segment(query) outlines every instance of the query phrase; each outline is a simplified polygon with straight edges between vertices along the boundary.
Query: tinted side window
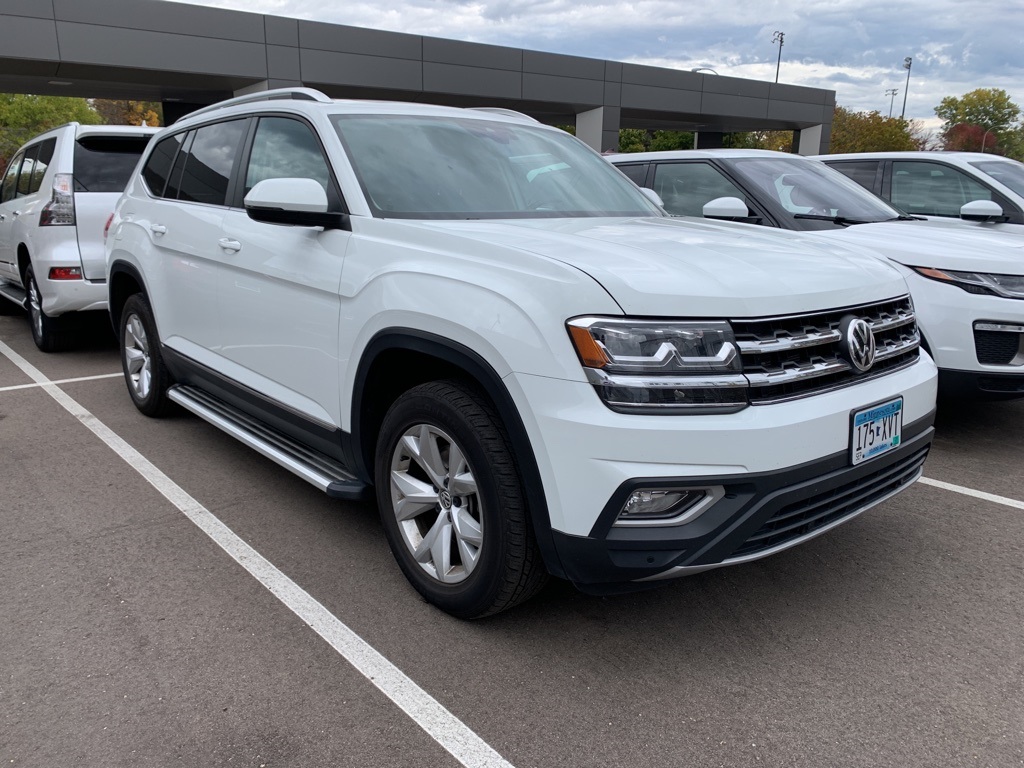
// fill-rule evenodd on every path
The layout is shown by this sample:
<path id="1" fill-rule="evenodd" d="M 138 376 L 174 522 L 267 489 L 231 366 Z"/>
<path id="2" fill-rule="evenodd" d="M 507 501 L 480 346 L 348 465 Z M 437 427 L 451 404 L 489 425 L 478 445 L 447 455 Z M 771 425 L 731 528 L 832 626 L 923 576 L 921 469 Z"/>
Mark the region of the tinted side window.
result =
<path id="1" fill-rule="evenodd" d="M 77 140 L 74 153 L 74 192 L 122 192 L 149 141 L 149 136 L 83 136 Z"/>
<path id="2" fill-rule="evenodd" d="M 229 182 L 247 123 L 244 119 L 209 125 L 198 129 L 187 152 L 178 193 L 178 199 L 216 205 L 225 205 Z"/>
<path id="3" fill-rule="evenodd" d="M 648 168 L 648 163 L 639 163 L 641 164 L 616 165 L 626 176 L 639 186 L 644 186 Z"/>
<path id="4" fill-rule="evenodd" d="M 43 179 L 54 154 L 56 143 L 56 137 L 41 142 L 38 146 L 38 154 L 30 171 L 27 168 L 23 169 L 23 174 L 30 173 L 29 184 L 29 190 L 28 194 L 33 194 L 39 191 L 42 185 Z"/>
<path id="5" fill-rule="evenodd" d="M 167 181 L 170 176 L 172 166 L 185 134 L 179 133 L 160 140 L 156 145 L 147 160 L 142 172 L 143 177 L 151 192 L 157 196 L 163 196 Z"/>
<path id="6" fill-rule="evenodd" d="M 737 197 L 749 205 L 746 195 L 717 169 L 705 163 L 665 163 L 656 165 L 653 187 L 663 201 L 665 210 L 672 214 L 703 217 L 703 205 L 719 197 Z"/>
<path id="7" fill-rule="evenodd" d="M 877 167 L 878 167 L 878 161 L 866 161 L 846 162 L 826 163 L 831 167 L 856 182 L 869 191 L 874 192 Z"/>
<path id="8" fill-rule="evenodd" d="M 19 152 L 10 163 L 4 176 L 0 193 L 0 202 L 7 202 L 15 197 L 18 174 L 24 156 L 24 152 Z"/>
<path id="9" fill-rule="evenodd" d="M 31 194 L 31 189 L 33 178 L 35 171 L 35 163 L 39 148 L 38 144 L 25 149 L 25 157 L 18 180 L 17 185 L 16 197 L 21 197 Z"/>
<path id="10" fill-rule="evenodd" d="M 915 161 L 894 161 L 893 166 L 892 188 L 891 199 L 893 204 L 911 213 L 927 215 L 959 216 L 962 205 L 973 200 L 992 200 L 992 192 L 981 184 L 955 168 L 934 163 Z"/>
<path id="11" fill-rule="evenodd" d="M 254 138 L 246 176 L 244 192 L 248 193 L 260 181 L 278 178 L 308 178 L 319 182 L 330 195 L 332 188 L 329 167 L 318 141 L 309 127 L 300 121 L 286 118 L 261 118 Z"/>

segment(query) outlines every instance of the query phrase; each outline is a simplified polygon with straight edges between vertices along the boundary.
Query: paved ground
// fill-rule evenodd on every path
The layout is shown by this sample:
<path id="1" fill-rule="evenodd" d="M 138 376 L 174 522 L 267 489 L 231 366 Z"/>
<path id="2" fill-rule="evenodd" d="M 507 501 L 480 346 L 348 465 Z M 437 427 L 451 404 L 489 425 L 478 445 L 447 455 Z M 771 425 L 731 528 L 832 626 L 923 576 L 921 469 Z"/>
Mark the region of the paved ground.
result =
<path id="1" fill-rule="evenodd" d="M 59 384 L 64 391 L 368 643 L 514 766 L 901 766 L 1012 766 L 1024 763 L 1024 509 L 921 484 L 824 537 L 759 563 L 697 575 L 652 592 L 606 599 L 587 597 L 558 582 L 525 606 L 485 622 L 460 623 L 425 605 L 405 582 L 386 547 L 374 506 L 338 503 L 193 416 L 150 421 L 131 407 L 122 379 L 111 377 Z M 0 766 L 458 766 L 454 757 L 64 407 L 0 354 Z M 926 477 L 1013 499 L 1023 499 L 1024 403 L 973 405 L 943 403 Z M 23 317 L 0 317 L 0 339 L 52 381 L 119 373 L 117 351 L 108 339 L 56 356 L 37 352 Z"/>

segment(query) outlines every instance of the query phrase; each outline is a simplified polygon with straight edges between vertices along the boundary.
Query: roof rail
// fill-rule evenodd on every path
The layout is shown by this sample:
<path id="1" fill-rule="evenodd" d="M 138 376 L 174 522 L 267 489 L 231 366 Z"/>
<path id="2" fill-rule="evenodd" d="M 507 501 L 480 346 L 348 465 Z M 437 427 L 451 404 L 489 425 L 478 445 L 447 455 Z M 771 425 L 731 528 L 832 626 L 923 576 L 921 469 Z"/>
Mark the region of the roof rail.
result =
<path id="1" fill-rule="evenodd" d="M 534 118 L 524 113 L 505 108 L 497 107 L 469 107 L 470 110 L 485 112 L 520 118 L 535 122 L 539 122 Z"/>
<path id="2" fill-rule="evenodd" d="M 333 103 L 332 99 L 316 89 L 301 87 L 296 88 L 285 88 L 260 91 L 228 99 L 199 109 L 189 113 L 183 117 L 190 117 L 233 106 L 244 104 L 276 100 L 293 100 L 314 101 L 322 103 Z"/>

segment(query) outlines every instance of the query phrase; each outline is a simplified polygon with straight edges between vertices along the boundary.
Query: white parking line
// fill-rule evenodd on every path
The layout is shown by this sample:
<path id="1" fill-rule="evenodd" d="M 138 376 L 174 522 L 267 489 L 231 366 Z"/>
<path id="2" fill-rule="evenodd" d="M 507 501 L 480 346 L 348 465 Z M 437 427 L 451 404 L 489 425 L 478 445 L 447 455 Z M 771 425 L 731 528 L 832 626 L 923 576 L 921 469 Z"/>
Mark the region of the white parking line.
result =
<path id="1" fill-rule="evenodd" d="M 124 373 L 118 372 L 118 373 L 81 377 L 50 381 L 48 379 L 46 383 L 56 385 L 79 382 L 123 377 Z M 10 391 L 25 389 L 42 387 L 45 383 L 37 382 L 29 384 L 16 385 L 0 387 L 0 393 Z"/>
<path id="2" fill-rule="evenodd" d="M 1010 507 L 1024 510 L 1024 502 L 1010 498 L 984 492 L 925 477 L 921 477 L 918 482 L 927 485 Z"/>
<path id="3" fill-rule="evenodd" d="M 235 534 L 217 518 L 148 460 L 1 340 L 0 351 L 124 460 L 236 561 L 324 639 L 345 659 L 400 708 L 423 730 L 467 768 L 513 768 L 510 764 L 472 730 L 402 672 L 309 594 Z"/>

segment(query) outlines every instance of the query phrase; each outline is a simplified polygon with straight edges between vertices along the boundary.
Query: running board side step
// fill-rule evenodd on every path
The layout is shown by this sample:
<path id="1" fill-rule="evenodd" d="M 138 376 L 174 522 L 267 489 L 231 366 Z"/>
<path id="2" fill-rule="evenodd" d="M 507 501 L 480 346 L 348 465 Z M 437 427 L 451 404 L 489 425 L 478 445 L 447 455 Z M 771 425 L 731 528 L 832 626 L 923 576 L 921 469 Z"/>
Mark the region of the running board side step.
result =
<path id="1" fill-rule="evenodd" d="M 25 290 L 11 283 L 0 280 L 0 299 L 9 300 L 15 303 L 23 309 L 27 309 L 27 294 Z"/>
<path id="2" fill-rule="evenodd" d="M 174 402 L 235 438 L 251 448 L 325 492 L 330 497 L 351 500 L 364 500 L 369 498 L 369 486 L 355 477 L 344 465 L 332 458 L 304 446 L 286 435 L 226 403 L 194 387 L 183 385 L 174 385 L 167 390 L 167 397 Z"/>

